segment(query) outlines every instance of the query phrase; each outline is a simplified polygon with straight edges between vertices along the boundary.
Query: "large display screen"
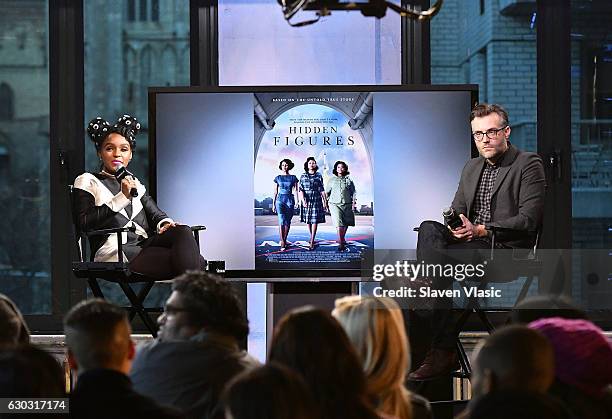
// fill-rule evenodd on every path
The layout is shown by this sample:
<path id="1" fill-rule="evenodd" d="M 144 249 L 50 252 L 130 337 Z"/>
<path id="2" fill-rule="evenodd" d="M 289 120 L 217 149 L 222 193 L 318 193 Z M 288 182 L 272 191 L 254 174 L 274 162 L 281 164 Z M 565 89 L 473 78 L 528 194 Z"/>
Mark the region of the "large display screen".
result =
<path id="1" fill-rule="evenodd" d="M 360 270 L 364 252 L 376 249 L 415 249 L 417 236 L 412 229 L 426 219 L 440 220 L 442 209 L 450 205 L 464 164 L 471 156 L 469 113 L 476 94 L 474 86 L 433 86 L 425 90 L 363 86 L 344 87 L 311 87 L 197 90 L 187 89 L 151 89 L 150 94 L 154 161 L 152 173 L 158 203 L 173 219 L 186 224 L 203 224 L 208 227 L 202 238 L 202 253 L 207 260 L 224 260 L 227 271 L 280 272 L 289 275 L 311 271 Z"/>

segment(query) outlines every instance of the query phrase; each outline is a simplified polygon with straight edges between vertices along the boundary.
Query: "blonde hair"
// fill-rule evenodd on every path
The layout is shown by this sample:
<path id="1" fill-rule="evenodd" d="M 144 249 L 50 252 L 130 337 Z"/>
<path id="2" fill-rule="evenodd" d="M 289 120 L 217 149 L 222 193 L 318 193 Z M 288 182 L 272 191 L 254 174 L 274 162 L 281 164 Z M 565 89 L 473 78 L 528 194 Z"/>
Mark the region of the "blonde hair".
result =
<path id="1" fill-rule="evenodd" d="M 404 386 L 405 377 L 409 369 L 410 361 L 407 338 L 402 315 L 400 308 L 393 299 L 353 296 L 336 299 L 333 314 L 342 325 L 361 358 L 363 369 L 367 377 L 367 387 L 369 394 L 375 398 L 376 409 L 378 413 L 394 416 L 400 419 L 411 419 L 412 415 L 410 400 L 410 394 Z"/>

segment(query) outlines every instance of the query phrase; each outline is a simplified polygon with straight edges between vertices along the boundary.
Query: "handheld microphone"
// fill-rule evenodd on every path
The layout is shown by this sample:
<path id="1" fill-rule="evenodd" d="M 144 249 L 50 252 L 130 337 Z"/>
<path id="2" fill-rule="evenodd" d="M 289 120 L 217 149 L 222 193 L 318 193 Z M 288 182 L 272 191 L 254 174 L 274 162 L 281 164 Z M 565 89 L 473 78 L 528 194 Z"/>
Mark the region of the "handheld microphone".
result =
<path id="1" fill-rule="evenodd" d="M 119 164 L 115 166 L 115 176 L 118 182 L 121 183 L 122 179 L 123 179 L 127 176 L 131 176 L 134 177 L 132 173 L 127 170 L 122 164 Z M 138 196 L 138 192 L 136 188 L 132 187 L 130 190 L 130 194 L 133 198 Z"/>
<path id="2" fill-rule="evenodd" d="M 463 226 L 463 222 L 459 216 L 456 212 L 453 207 L 449 207 L 444 209 L 442 214 L 446 224 L 453 230 L 462 226 Z"/>

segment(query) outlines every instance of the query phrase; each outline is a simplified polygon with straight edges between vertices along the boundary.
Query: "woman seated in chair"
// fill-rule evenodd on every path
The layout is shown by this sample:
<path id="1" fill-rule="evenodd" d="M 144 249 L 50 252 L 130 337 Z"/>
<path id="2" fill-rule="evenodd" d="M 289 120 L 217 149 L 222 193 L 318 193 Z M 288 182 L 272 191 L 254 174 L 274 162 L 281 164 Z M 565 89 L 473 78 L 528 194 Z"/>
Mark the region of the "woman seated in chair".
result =
<path id="1" fill-rule="evenodd" d="M 124 114 L 114 126 L 98 116 L 88 124 L 87 132 L 94 144 L 101 163 L 99 173 L 84 173 L 75 179 L 73 193 L 77 228 L 81 231 L 87 231 L 123 227 L 135 227 L 135 232 L 122 233 L 122 249 L 125 260 L 129 261 L 130 271 L 155 279 L 168 279 L 179 275 L 188 269 L 202 269 L 204 262 L 190 227 L 177 224 L 162 211 L 157 206 L 138 179 L 130 175 L 121 176 L 132 159 L 136 136 L 140 129 L 140 123 L 133 117 Z M 91 250 L 95 261 L 109 262 L 118 260 L 117 234 L 90 237 Z"/>

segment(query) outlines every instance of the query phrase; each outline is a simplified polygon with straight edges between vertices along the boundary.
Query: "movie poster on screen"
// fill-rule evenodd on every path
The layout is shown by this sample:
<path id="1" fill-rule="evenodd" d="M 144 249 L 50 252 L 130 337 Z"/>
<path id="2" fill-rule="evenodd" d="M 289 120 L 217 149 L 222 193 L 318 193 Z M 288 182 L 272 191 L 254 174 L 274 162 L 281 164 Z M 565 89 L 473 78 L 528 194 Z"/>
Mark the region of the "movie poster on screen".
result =
<path id="1" fill-rule="evenodd" d="M 374 248 L 373 152 L 373 100 L 370 92 L 334 93 L 259 93 L 254 95 L 254 169 L 255 269 L 360 269 L 363 251 Z M 304 166 L 308 157 L 315 157 L 325 197 L 341 196 L 345 203 L 339 207 L 324 208 L 324 200 L 320 192 L 320 182 L 309 182 Z M 333 172 L 334 166 L 339 160 L 348 164 L 349 174 L 339 180 Z M 283 159 L 289 159 L 294 165 L 287 176 L 278 168 Z M 346 229 L 345 244 L 341 247 L 337 225 L 349 224 Z M 315 229 L 314 246 L 311 246 L 311 230 Z M 305 197 L 306 205 L 300 205 L 300 193 Z M 349 198 L 347 210 L 346 199 L 352 195 L 354 202 Z"/>

